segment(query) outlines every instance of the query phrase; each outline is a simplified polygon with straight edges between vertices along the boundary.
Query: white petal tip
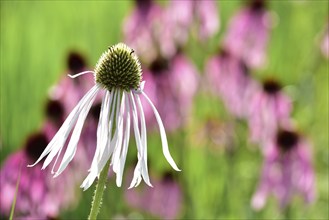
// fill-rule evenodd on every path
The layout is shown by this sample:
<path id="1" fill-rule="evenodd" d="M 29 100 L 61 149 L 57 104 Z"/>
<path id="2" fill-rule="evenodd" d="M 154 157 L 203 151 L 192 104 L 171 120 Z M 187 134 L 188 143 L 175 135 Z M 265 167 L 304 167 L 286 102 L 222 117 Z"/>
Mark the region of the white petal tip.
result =
<path id="1" fill-rule="evenodd" d="M 81 189 L 82 187 L 83 191 L 85 191 L 90 187 L 85 185 L 87 184 L 81 184 L 80 187 Z"/>
<path id="2" fill-rule="evenodd" d="M 148 186 L 153 187 L 153 186 L 150 181 L 149 178 L 146 182 L 144 179 L 145 182 Z"/>
<path id="3" fill-rule="evenodd" d="M 173 162 L 173 159 L 171 163 L 170 161 L 169 163 L 174 170 L 179 172 L 182 170 L 180 169 L 179 169 L 177 165 L 176 166 L 175 162 Z M 168 159 L 167 161 L 169 161 Z"/>
<path id="4" fill-rule="evenodd" d="M 134 184 L 131 184 L 128 189 L 130 189 L 134 187 Z"/>

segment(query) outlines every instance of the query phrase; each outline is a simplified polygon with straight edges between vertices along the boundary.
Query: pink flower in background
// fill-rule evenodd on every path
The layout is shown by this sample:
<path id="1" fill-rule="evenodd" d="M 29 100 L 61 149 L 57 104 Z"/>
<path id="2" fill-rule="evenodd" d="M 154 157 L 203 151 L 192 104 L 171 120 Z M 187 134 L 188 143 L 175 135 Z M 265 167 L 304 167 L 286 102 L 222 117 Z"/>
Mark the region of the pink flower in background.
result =
<path id="1" fill-rule="evenodd" d="M 48 99 L 45 106 L 45 113 L 46 121 L 48 121 L 51 126 L 55 128 L 53 129 L 58 129 L 64 121 L 65 117 L 65 110 L 64 106 L 60 101 L 56 100 Z"/>
<path id="2" fill-rule="evenodd" d="M 201 40 L 205 40 L 212 36 L 219 31 L 220 23 L 218 12 L 217 2 L 214 0 L 204 0 L 200 1 L 188 0 L 181 1 L 177 0 L 172 0 L 169 5 L 167 9 L 167 16 L 171 18 L 173 30 L 173 35 L 175 42 L 179 45 L 184 45 L 187 41 L 188 36 L 190 29 L 194 22 L 198 23 L 199 30 L 198 32 Z"/>
<path id="3" fill-rule="evenodd" d="M 172 21 L 173 37 L 178 45 L 183 45 L 187 42 L 189 33 L 189 30 L 193 22 L 194 16 L 193 11 L 194 13 L 194 2 L 189 0 L 183 1 L 181 1 L 171 0 L 168 7 L 166 12 L 168 17 L 170 17 L 171 21 Z"/>
<path id="4" fill-rule="evenodd" d="M 248 121 L 249 128 L 251 141 L 261 143 L 265 143 L 270 140 L 274 137 L 277 131 L 280 126 L 286 126 L 290 124 L 290 114 L 292 110 L 292 102 L 289 97 L 284 94 L 281 90 L 281 85 L 276 81 L 272 79 L 269 79 L 263 82 L 263 89 L 259 89 L 259 91 L 254 93 L 253 97 L 252 97 L 248 106 L 249 110 Z"/>
<path id="5" fill-rule="evenodd" d="M 158 59 L 151 64 L 150 69 L 144 71 L 143 78 L 147 83 L 144 89 L 154 101 L 156 106 L 158 106 L 159 112 L 162 117 L 165 126 L 168 131 L 172 131 L 184 125 L 188 119 L 190 111 L 192 106 L 193 98 L 197 90 L 198 84 L 198 74 L 196 69 L 192 63 L 182 54 L 175 55 L 172 60 Z M 144 111 L 146 119 L 151 125 L 157 125 L 151 109 L 146 107 Z M 146 99 L 141 101 L 146 102 Z"/>
<path id="6" fill-rule="evenodd" d="M 161 180 L 154 180 L 154 188 L 147 188 L 145 187 L 137 189 L 138 188 L 125 191 L 125 198 L 127 203 L 132 207 L 140 210 L 162 219 L 176 219 L 178 216 L 181 209 L 182 199 L 182 193 L 180 187 L 176 181 L 175 181 L 170 173 L 166 173 Z"/>
<path id="7" fill-rule="evenodd" d="M 148 64 L 152 62 L 159 56 L 168 58 L 175 54 L 176 50 L 176 46 L 172 38 L 171 27 L 169 19 L 166 15 L 164 9 L 159 6 L 152 0 L 135 0 L 136 6 L 131 15 L 127 17 L 124 23 L 123 33 L 124 33 L 125 42 L 133 48 L 142 62 Z"/>
<path id="8" fill-rule="evenodd" d="M 65 118 L 65 109 L 64 104 L 57 100 L 49 99 L 45 106 L 45 113 L 46 119 L 40 132 L 30 136 L 24 148 L 8 157 L 3 166 L 0 172 L 1 182 L 0 181 L 1 191 L 0 197 L 1 205 L 1 214 L 9 216 L 12 202 L 16 192 L 16 185 L 19 172 L 21 172 L 18 195 L 15 210 L 16 217 L 45 219 L 48 218 L 56 218 L 64 210 L 73 205 L 76 201 L 76 197 L 74 189 L 76 184 L 81 181 L 84 175 L 80 170 L 83 169 L 88 169 L 86 161 L 91 161 L 91 155 L 88 159 L 88 151 L 84 148 L 80 148 L 76 153 L 76 158 L 70 165 L 67 172 L 54 180 L 48 173 L 41 170 L 41 164 L 36 165 L 36 169 L 27 168 L 26 165 L 31 163 L 36 160 L 45 148 L 50 140 L 52 139 L 63 122 Z"/>
<path id="9" fill-rule="evenodd" d="M 265 65 L 266 57 L 266 50 L 269 38 L 269 33 L 272 23 L 269 13 L 265 7 L 265 0 L 251 0 L 250 5 L 240 11 L 234 16 L 230 22 L 224 41 L 224 45 L 233 55 L 242 59 L 246 63 L 248 67 L 253 68 L 259 68 Z"/>
<path id="10" fill-rule="evenodd" d="M 252 199 L 251 204 L 254 209 L 259 210 L 265 206 L 266 200 L 270 193 L 272 194 L 278 199 L 281 209 L 285 208 L 291 201 L 294 194 L 299 193 L 304 197 L 305 202 L 309 203 L 315 200 L 314 183 L 314 173 L 311 160 L 310 145 L 300 135 L 293 131 L 287 130 L 280 130 L 277 134 L 275 140 L 267 144 L 265 158 L 261 179 L 257 190 Z"/>
<path id="11" fill-rule="evenodd" d="M 219 96 L 223 101 L 228 111 L 232 114 L 237 117 L 243 117 L 247 115 L 246 104 L 248 104 L 252 95 L 256 89 L 257 85 L 249 76 L 248 70 L 244 63 L 236 58 L 226 50 L 222 49 L 219 54 L 209 59 L 206 65 L 205 70 L 208 82 L 214 94 Z"/>
<path id="12" fill-rule="evenodd" d="M 67 74 L 74 75 L 82 71 L 86 71 L 87 70 L 85 58 L 77 52 L 70 52 L 67 58 L 67 66 L 68 70 L 65 72 L 65 76 L 61 79 L 57 85 L 53 86 L 50 92 L 50 99 L 48 102 L 46 112 L 47 119 L 44 125 L 44 129 L 48 130 L 52 130 L 52 135 L 48 137 L 50 141 L 54 136 L 70 112 L 75 106 L 75 105 L 94 84 L 95 80 L 93 74 L 85 74 L 77 78 L 72 79 L 66 76 Z M 78 143 L 79 147 L 76 153 L 76 157 L 77 157 L 71 165 L 72 169 L 78 168 L 79 172 L 74 172 L 75 178 L 79 181 L 81 181 L 83 168 L 88 169 L 87 164 L 91 161 L 95 151 L 96 146 L 96 137 L 95 130 L 97 130 L 98 119 L 100 111 L 95 111 L 95 109 L 100 108 L 101 96 L 97 95 L 95 100 L 95 104 L 92 107 L 92 116 L 95 116 L 96 112 L 99 114 L 95 117 L 87 117 L 85 128 L 82 132 L 82 141 Z"/>
<path id="13" fill-rule="evenodd" d="M 143 64 L 149 65 L 160 57 L 167 59 L 171 59 L 177 52 L 178 48 L 183 46 L 187 41 L 190 29 L 194 22 L 198 22 L 199 26 L 199 34 L 201 39 L 204 40 L 215 34 L 219 28 L 219 17 L 217 11 L 218 8 L 215 1 L 210 0 L 196 1 L 189 0 L 185 1 L 171 1 L 168 7 L 161 7 L 152 0 L 135 0 L 136 6 L 131 15 L 125 20 L 123 32 L 124 34 L 125 42 L 135 49 Z"/>
<path id="14" fill-rule="evenodd" d="M 213 0 L 204 0 L 202 1 L 193 1 L 195 4 L 195 8 L 196 12 L 199 22 L 199 33 L 201 40 L 205 40 L 217 33 L 220 27 L 220 21 L 218 13 L 217 1 Z"/>
<path id="15" fill-rule="evenodd" d="M 94 133 L 95 129 L 97 129 L 97 125 L 98 121 L 88 119 L 86 124 L 86 128 L 83 134 L 83 140 L 79 144 L 78 142 L 79 148 L 76 153 L 76 157 L 70 167 L 71 170 L 73 170 L 71 177 L 71 179 L 80 182 L 85 174 L 80 170 L 88 169 L 87 162 L 91 162 L 93 154 L 95 150 L 95 146 L 96 134 L 94 138 L 90 141 L 91 134 L 89 133 Z M 47 102 L 45 110 L 46 118 L 42 128 L 42 131 L 45 135 L 49 141 L 53 138 L 58 130 L 61 126 L 64 121 L 66 116 L 65 112 L 65 108 L 63 104 L 59 100 L 55 100 L 49 99 Z M 90 143 L 94 140 L 93 144 Z"/>
<path id="16" fill-rule="evenodd" d="M 66 117 L 75 106 L 75 102 L 76 104 L 88 90 L 89 88 L 93 86 L 95 80 L 92 74 L 85 74 L 78 78 L 72 79 L 66 76 L 67 74 L 74 75 L 80 72 L 87 70 L 86 63 L 85 59 L 78 53 L 74 52 L 70 52 L 67 58 L 67 67 L 68 69 L 60 80 L 58 84 L 52 87 L 50 91 L 50 98 L 54 100 L 59 100 L 63 103 Z"/>
<path id="17" fill-rule="evenodd" d="M 15 217 L 26 217 L 33 216 L 39 218 L 54 218 L 58 216 L 61 211 L 68 208 L 74 201 L 74 185 L 69 178 L 70 174 L 64 175 L 58 179 L 54 180 L 51 176 L 41 170 L 41 164 L 39 169 L 30 169 L 25 166 L 34 161 L 44 149 L 49 140 L 46 133 L 36 133 L 29 137 L 25 146 L 23 149 L 9 156 L 2 166 L 0 173 L 1 183 L 0 181 L 1 191 L 0 195 L 1 207 L 1 213 L 6 216 L 9 216 L 11 207 L 16 191 L 16 184 L 19 173 L 21 173 L 15 209 Z"/>
<path id="18" fill-rule="evenodd" d="M 324 32 L 323 37 L 321 43 L 321 50 L 323 55 L 328 59 L 329 59 L 329 23 L 328 23 Z"/>

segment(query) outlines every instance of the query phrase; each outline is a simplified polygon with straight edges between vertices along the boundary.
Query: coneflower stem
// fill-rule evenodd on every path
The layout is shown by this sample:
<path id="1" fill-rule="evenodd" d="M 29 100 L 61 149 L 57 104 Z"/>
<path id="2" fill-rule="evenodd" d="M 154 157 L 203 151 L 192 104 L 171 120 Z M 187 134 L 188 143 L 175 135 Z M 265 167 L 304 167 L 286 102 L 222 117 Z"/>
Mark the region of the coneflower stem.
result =
<path id="1" fill-rule="evenodd" d="M 102 201 L 103 194 L 106 186 L 105 186 L 107 179 L 110 166 L 110 160 L 108 160 L 108 161 L 103 169 L 100 174 L 96 187 L 94 194 L 93 200 L 91 206 L 91 210 L 88 218 L 89 220 L 93 220 L 96 219 L 99 212 Z"/>

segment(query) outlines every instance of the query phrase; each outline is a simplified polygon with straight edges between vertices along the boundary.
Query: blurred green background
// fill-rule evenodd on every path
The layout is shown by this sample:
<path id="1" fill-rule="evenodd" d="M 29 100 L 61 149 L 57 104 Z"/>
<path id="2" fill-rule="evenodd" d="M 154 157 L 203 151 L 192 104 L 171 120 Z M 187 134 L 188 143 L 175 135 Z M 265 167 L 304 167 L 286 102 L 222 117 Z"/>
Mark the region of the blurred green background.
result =
<path id="1" fill-rule="evenodd" d="M 317 201 L 306 209 L 301 198 L 296 197 L 289 209 L 288 213 L 280 213 L 275 200 L 271 197 L 265 209 L 260 212 L 254 212 L 250 207 L 250 199 L 257 186 L 262 160 L 261 153 L 247 142 L 248 131 L 245 122 L 237 121 L 229 117 L 219 99 L 201 91 L 197 94 L 191 119 L 186 129 L 177 132 L 168 136 L 172 152 L 183 172 L 175 173 L 175 177 L 183 187 L 184 195 L 184 202 L 180 218 L 213 218 L 250 219 L 257 218 L 278 219 L 283 218 L 314 219 L 327 219 L 329 215 L 328 206 L 329 199 L 328 180 L 329 155 L 328 150 L 328 97 L 328 62 L 319 53 L 318 45 L 319 35 L 328 19 L 328 1 L 290 1 L 269 1 L 269 9 L 276 14 L 277 26 L 272 30 L 268 52 L 268 68 L 253 73 L 255 77 L 261 79 L 267 76 L 274 76 L 283 82 L 286 91 L 294 100 L 294 110 L 293 117 L 301 131 L 307 135 L 313 144 L 314 167 L 316 174 Z M 1 29 L 1 83 L 0 158 L 2 163 L 8 155 L 21 147 L 26 136 L 41 127 L 43 119 L 43 105 L 46 100 L 48 88 L 56 82 L 65 70 L 65 59 L 69 51 L 74 50 L 79 51 L 87 57 L 89 66 L 93 67 L 100 55 L 108 46 L 122 41 L 122 26 L 124 17 L 129 15 L 134 6 L 133 1 L 1 1 L 0 19 Z M 210 55 L 215 52 L 232 15 L 243 5 L 243 1 L 222 1 L 218 4 L 221 21 L 221 32 L 204 46 L 192 38 L 185 49 L 186 54 L 192 59 L 202 75 L 204 63 Z M 128 217 L 132 212 L 134 217 L 144 218 L 151 217 L 125 206 L 123 195 L 125 188 L 116 188 L 114 179 L 110 179 L 106 192 L 99 218 L 109 218 L 121 214 Z M 208 119 L 215 119 L 224 125 L 228 124 L 233 126 L 233 150 L 225 151 L 223 146 L 216 146 L 205 138 L 198 138 Z M 170 169 L 161 152 L 159 135 L 156 131 L 149 139 L 150 177 L 159 176 L 161 172 Z M 93 192 L 92 188 L 82 193 L 75 209 L 63 213 L 61 218 L 87 217 Z M 129 152 L 127 162 L 132 164 L 135 156 L 134 152 Z"/>

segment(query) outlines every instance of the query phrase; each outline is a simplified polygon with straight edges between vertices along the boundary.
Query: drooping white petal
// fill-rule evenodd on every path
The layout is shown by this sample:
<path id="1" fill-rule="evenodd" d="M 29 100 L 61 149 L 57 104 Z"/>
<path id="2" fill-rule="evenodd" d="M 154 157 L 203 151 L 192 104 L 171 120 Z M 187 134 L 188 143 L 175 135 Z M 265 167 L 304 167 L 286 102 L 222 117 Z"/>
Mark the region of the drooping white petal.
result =
<path id="1" fill-rule="evenodd" d="M 159 126 L 160 133 L 162 144 L 163 153 L 169 164 L 177 171 L 181 171 L 177 166 L 170 154 L 168 144 L 166 135 L 164 127 L 160 116 L 157 110 L 152 102 L 149 98 L 145 93 L 143 90 L 142 93 L 143 95 L 151 106 L 154 113 Z"/>
<path id="2" fill-rule="evenodd" d="M 84 189 L 85 190 L 89 188 L 100 173 L 106 164 L 110 157 L 114 149 L 113 144 L 116 143 L 111 140 L 112 125 L 108 125 L 110 126 L 108 135 L 108 140 L 106 145 L 106 149 L 101 149 L 100 154 L 100 158 L 94 157 L 93 163 L 95 163 L 95 166 L 92 166 L 89 171 L 91 171 L 83 182 L 80 187 Z M 120 94 L 119 91 L 115 91 L 114 90 L 116 99 L 117 100 L 113 99 L 111 105 L 111 110 L 113 114 L 115 114 L 113 112 L 116 111 L 116 118 L 118 117 L 119 113 Z M 117 136 L 117 132 L 115 132 L 113 139 Z M 115 102 L 116 100 L 116 105 L 114 104 Z"/>
<path id="3" fill-rule="evenodd" d="M 113 93 L 110 93 L 108 90 L 103 98 L 100 113 L 100 115 L 97 130 L 97 140 L 96 149 L 92 163 L 91 167 L 96 166 L 97 162 L 97 158 L 100 158 L 100 153 L 106 146 L 108 139 L 108 122 L 109 114 L 111 103 L 113 97 Z"/>
<path id="4" fill-rule="evenodd" d="M 97 84 L 89 90 L 87 94 L 83 97 L 77 105 L 72 111 L 64 122 L 62 126 L 61 127 L 47 146 L 43 152 L 34 164 L 30 165 L 27 166 L 30 167 L 34 166 L 39 162 L 48 154 L 49 154 L 44 163 L 42 168 L 43 168 L 47 167 L 52 160 L 55 155 L 60 151 L 64 144 L 79 115 L 81 111 L 83 106 L 87 103 L 90 98 L 91 97 L 99 91 L 100 87 Z"/>
<path id="5" fill-rule="evenodd" d="M 107 140 L 106 144 L 101 146 L 100 151 L 100 153 L 97 158 L 97 162 L 95 165 L 97 166 L 98 163 L 101 159 L 104 154 L 109 154 L 110 150 L 109 151 L 111 141 L 112 139 L 112 131 L 114 123 L 116 111 L 116 104 L 118 100 L 119 96 L 119 92 L 118 90 L 114 90 L 113 93 L 113 98 L 111 101 L 110 108 L 110 112 L 107 114 L 111 114 L 110 115 L 109 121 L 106 122 L 108 125 Z"/>
<path id="6" fill-rule="evenodd" d="M 73 158 L 76 152 L 77 146 L 85 120 L 90 109 L 96 97 L 96 93 L 95 93 L 86 104 L 83 109 L 82 109 L 75 127 L 72 134 L 70 141 L 61 163 L 54 177 L 56 177 L 62 173 L 62 172 Z"/>
<path id="7" fill-rule="evenodd" d="M 118 108 L 116 107 L 118 102 L 119 95 L 119 91 L 116 91 L 116 97 L 115 95 L 113 102 L 112 100 L 111 114 L 110 119 L 108 123 L 109 123 L 109 129 L 108 133 L 109 139 L 108 137 L 108 142 L 105 147 L 104 150 L 105 150 L 108 152 L 106 153 L 111 155 L 111 150 L 112 132 L 115 120 L 117 119 L 114 118 L 116 114 Z"/>
<path id="8" fill-rule="evenodd" d="M 120 180 L 120 176 L 121 164 L 120 159 L 121 161 L 122 147 L 123 149 L 124 140 L 123 125 L 125 114 L 125 98 L 126 94 L 123 92 L 122 100 L 121 105 L 120 114 L 118 120 L 119 118 L 119 124 L 118 129 L 119 131 L 118 140 L 116 144 L 115 150 L 112 157 L 113 171 L 117 174 L 116 176 L 116 180 L 117 186 L 120 186 L 121 185 Z"/>
<path id="9" fill-rule="evenodd" d="M 148 185 L 151 186 L 153 185 L 150 183 L 149 174 L 148 176 L 147 158 L 147 135 L 145 119 L 144 113 L 140 98 L 139 99 L 139 95 L 136 94 L 134 95 L 137 101 L 137 104 L 139 108 L 140 117 L 141 125 L 141 142 L 143 146 L 143 161 L 144 163 L 142 165 L 142 174 L 143 178 Z"/>
<path id="10" fill-rule="evenodd" d="M 120 110 L 119 115 L 117 119 L 117 124 L 118 138 L 116 144 L 115 142 L 115 147 L 114 152 L 112 158 L 113 170 L 116 174 L 119 171 L 120 167 L 120 158 L 123 140 L 123 126 L 125 106 L 125 94 L 123 91 L 122 96 L 122 98 L 120 106 Z"/>
<path id="11" fill-rule="evenodd" d="M 95 165 L 97 166 L 94 168 L 98 173 L 98 168 L 100 165 L 98 164 L 103 164 L 105 165 L 107 161 L 110 157 L 114 149 L 114 142 L 116 142 L 117 136 L 117 131 L 115 131 L 113 137 L 112 136 L 112 131 L 114 123 L 117 120 L 119 108 L 120 98 L 119 94 L 120 95 L 118 90 L 114 90 L 114 97 L 111 104 L 111 114 L 110 119 L 108 123 L 109 125 L 108 136 L 108 140 L 105 146 L 102 147 L 100 152 L 99 157 L 97 157 Z"/>
<path id="12" fill-rule="evenodd" d="M 141 158 L 142 158 L 143 154 L 140 137 L 140 133 L 138 123 L 137 111 L 135 101 L 133 96 L 132 93 L 130 93 L 129 100 L 131 104 L 132 115 L 133 121 L 133 125 L 135 138 L 138 152 L 138 159 Z"/>
<path id="13" fill-rule="evenodd" d="M 90 96 L 86 97 L 85 101 L 79 108 L 78 112 L 76 113 L 76 117 L 78 121 L 74 130 L 72 134 L 68 149 L 68 153 L 65 154 L 69 155 L 73 153 L 73 154 L 71 159 L 65 158 L 65 161 L 67 161 L 67 163 L 64 167 L 60 168 L 64 170 L 64 169 L 72 159 L 75 153 L 77 143 L 79 139 L 82 127 L 86 117 L 94 100 L 96 96 L 98 91 L 94 91 Z M 52 168 L 51 173 L 54 174 L 54 170 L 64 145 L 68 136 L 69 136 L 70 132 L 72 129 L 76 120 L 75 118 L 75 122 L 71 124 L 71 128 L 67 130 L 65 134 L 63 135 L 62 142 L 60 142 L 59 146 L 61 146 L 57 154 L 57 156 Z M 54 156 L 52 155 L 56 155 L 56 151 L 52 151 L 48 156 L 45 161 L 42 168 L 43 169 L 49 164 Z M 58 174 L 53 177 L 60 175 Z"/>
<path id="14" fill-rule="evenodd" d="M 61 154 L 61 152 L 63 148 L 62 146 L 57 154 L 57 156 L 54 163 L 53 164 L 51 172 L 52 175 L 55 173 L 54 170 L 58 160 Z M 45 165 L 44 163 L 42 169 L 45 169 Z M 48 159 L 49 155 L 48 156 L 46 159 Z M 70 131 L 72 130 L 71 128 Z"/>
<path id="15" fill-rule="evenodd" d="M 136 167 L 135 167 L 133 179 L 128 189 L 132 189 L 130 188 L 135 187 L 139 185 L 142 179 L 141 174 L 141 162 L 143 161 L 139 160 L 137 163 Z"/>
<path id="16" fill-rule="evenodd" d="M 104 140 L 103 138 L 104 134 L 104 131 L 107 123 L 104 122 L 106 122 L 107 114 L 108 109 L 110 100 L 113 95 L 109 93 L 109 91 L 106 91 L 106 93 L 102 100 L 101 108 L 100 111 L 99 120 L 97 128 L 97 140 L 96 149 L 100 150 L 99 149 L 100 146 Z M 96 153 L 97 154 L 100 152 Z M 110 96 L 108 95 L 110 94 Z"/>
<path id="17" fill-rule="evenodd" d="M 113 102 L 112 105 L 112 110 L 114 117 L 113 121 L 112 119 L 111 122 L 110 127 L 108 135 L 109 135 L 108 141 L 106 145 L 106 147 L 100 157 L 97 164 L 97 171 L 99 174 L 107 162 L 110 158 L 114 150 L 116 141 L 118 137 L 118 133 L 117 129 L 115 129 L 113 137 L 112 136 L 112 132 L 114 121 L 115 123 L 118 119 L 119 113 L 119 104 L 121 100 L 120 99 L 120 92 L 118 91 L 116 91 L 116 103 Z"/>
<path id="18" fill-rule="evenodd" d="M 132 92 L 130 92 L 130 100 L 132 107 L 133 122 L 134 132 L 136 142 L 138 153 L 137 158 L 138 156 L 138 162 L 135 168 L 133 179 L 131 184 L 130 187 L 135 186 L 136 186 L 140 183 L 142 172 L 143 174 L 142 170 L 144 165 L 144 156 L 143 152 L 144 152 L 143 148 L 144 148 L 143 144 L 142 144 L 139 130 L 138 123 L 137 111 L 136 106 Z M 144 178 L 145 182 L 146 182 L 147 177 Z"/>
<path id="19" fill-rule="evenodd" d="M 117 175 L 120 169 L 121 163 L 120 163 L 122 148 L 124 136 L 123 129 L 123 125 L 125 114 L 125 103 L 126 95 L 124 91 L 122 94 L 122 97 L 120 111 L 118 119 L 119 122 L 117 127 L 119 132 L 118 137 L 117 143 L 115 145 L 115 150 L 112 157 L 113 170 Z M 118 186 L 119 179 L 118 174 L 116 180 Z"/>
<path id="20" fill-rule="evenodd" d="M 111 114 L 110 119 L 110 121 L 105 121 L 106 125 L 107 123 L 108 129 L 107 134 L 105 134 L 101 135 L 100 131 L 99 134 L 97 138 L 102 138 L 100 137 L 104 135 L 107 140 L 105 144 L 101 144 L 97 145 L 96 153 L 95 154 L 93 158 L 92 164 L 89 170 L 88 169 L 89 173 L 88 175 L 83 182 L 80 187 L 84 189 L 82 190 L 87 190 L 92 184 L 100 172 L 98 169 L 99 161 L 104 160 L 108 157 L 104 154 L 107 154 L 108 150 L 106 149 L 111 141 L 111 136 L 113 121 L 113 117 L 115 113 L 115 109 L 116 105 L 115 104 L 117 97 L 117 91 L 115 90 L 111 92 L 111 96 L 110 97 L 107 101 L 109 102 L 109 112 L 103 111 L 102 114 Z M 104 121 L 99 121 L 99 130 L 101 126 L 100 123 L 104 123 Z M 100 140 L 96 140 L 99 142 L 100 144 Z M 106 163 L 108 161 L 107 160 L 104 162 Z"/>
<path id="21" fill-rule="evenodd" d="M 76 78 L 82 75 L 89 73 L 93 73 L 94 75 L 94 72 L 92 71 L 86 71 L 78 73 L 74 75 L 72 75 L 68 74 L 69 77 L 72 78 Z"/>
<path id="22" fill-rule="evenodd" d="M 119 115 L 121 98 L 120 96 L 120 92 L 118 89 L 116 92 L 116 103 L 113 102 L 112 110 L 113 114 L 115 114 L 114 118 L 111 122 L 109 131 L 108 135 L 109 135 L 108 141 L 106 145 L 106 147 L 103 152 L 100 156 L 99 160 L 97 162 L 96 172 L 99 174 L 107 162 L 110 158 L 115 149 L 115 148 L 118 138 L 119 133 L 117 128 L 116 128 L 112 138 L 112 128 L 115 121 L 117 126 L 119 118 L 118 120 Z"/>
<path id="23" fill-rule="evenodd" d="M 120 165 L 119 170 L 117 174 L 116 183 L 118 187 L 121 187 L 122 182 L 123 172 L 127 154 L 129 142 L 130 136 L 130 112 L 129 101 L 127 97 L 125 101 L 126 109 L 126 122 L 124 138 L 123 144 L 123 148 L 120 160 Z M 128 94 L 125 95 L 128 97 Z"/>
<path id="24" fill-rule="evenodd" d="M 108 150 L 110 155 L 111 154 L 114 152 L 118 138 L 118 128 L 117 130 L 119 120 L 120 110 L 120 106 L 121 100 L 120 91 L 118 91 L 117 96 L 116 105 L 115 116 L 113 121 L 112 124 L 116 123 L 114 133 L 112 138 L 111 138 L 109 143 L 108 144 L 107 150 Z"/>
<path id="25" fill-rule="evenodd" d="M 82 187 L 84 191 L 86 190 L 92 185 L 98 174 L 95 172 L 93 171 L 95 170 L 91 170 L 90 172 L 83 182 L 80 186 L 81 189 Z"/>

